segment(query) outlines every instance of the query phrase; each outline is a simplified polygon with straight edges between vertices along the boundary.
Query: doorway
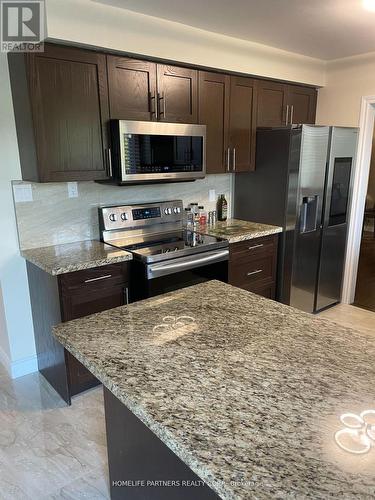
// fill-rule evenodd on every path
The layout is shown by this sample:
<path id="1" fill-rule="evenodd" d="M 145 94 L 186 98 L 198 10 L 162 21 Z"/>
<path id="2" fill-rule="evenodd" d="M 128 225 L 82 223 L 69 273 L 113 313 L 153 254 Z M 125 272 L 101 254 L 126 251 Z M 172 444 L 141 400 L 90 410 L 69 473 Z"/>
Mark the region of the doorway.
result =
<path id="1" fill-rule="evenodd" d="M 372 150 L 369 175 L 364 214 L 363 227 L 361 240 L 359 261 L 355 294 L 354 305 L 363 308 L 375 311 L 375 132 L 373 136 Z"/>
<path id="2" fill-rule="evenodd" d="M 352 186 L 352 198 L 348 236 L 342 292 L 342 304 L 353 304 L 355 300 L 357 278 L 359 266 L 359 261 L 361 245 L 362 241 L 364 216 L 369 179 L 370 166 L 372 155 L 372 150 L 374 135 L 375 109 L 375 96 L 370 96 L 362 97 L 359 126 L 359 135 L 356 164 Z"/>

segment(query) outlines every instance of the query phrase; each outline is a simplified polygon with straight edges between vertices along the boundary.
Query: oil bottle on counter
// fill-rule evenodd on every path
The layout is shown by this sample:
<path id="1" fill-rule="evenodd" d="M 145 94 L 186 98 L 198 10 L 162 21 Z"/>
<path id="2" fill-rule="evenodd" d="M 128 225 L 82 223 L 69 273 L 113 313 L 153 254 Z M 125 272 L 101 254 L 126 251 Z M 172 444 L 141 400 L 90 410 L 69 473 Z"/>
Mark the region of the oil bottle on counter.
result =
<path id="1" fill-rule="evenodd" d="M 223 193 L 219 197 L 217 205 L 218 219 L 220 221 L 226 221 L 227 219 L 228 208 L 228 204 Z"/>

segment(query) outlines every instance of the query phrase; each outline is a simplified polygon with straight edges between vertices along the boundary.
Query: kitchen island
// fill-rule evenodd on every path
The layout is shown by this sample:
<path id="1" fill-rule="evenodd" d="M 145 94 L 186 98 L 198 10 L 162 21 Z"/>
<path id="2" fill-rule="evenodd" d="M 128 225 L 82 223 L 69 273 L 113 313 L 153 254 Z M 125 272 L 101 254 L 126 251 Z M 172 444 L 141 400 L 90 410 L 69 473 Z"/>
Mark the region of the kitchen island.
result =
<path id="1" fill-rule="evenodd" d="M 104 384 L 107 436 L 112 498 L 179 498 L 325 498 L 332 496 L 369 498 L 375 495 L 375 447 L 362 455 L 345 452 L 335 440 L 336 432 L 343 427 L 339 417 L 346 412 L 360 413 L 374 408 L 375 354 L 375 337 L 349 329 L 217 281 L 212 281 L 59 325 L 53 329 L 56 338 Z M 147 484 L 147 480 L 171 481 Z M 353 450 L 358 452 L 358 443 L 353 443 Z"/>

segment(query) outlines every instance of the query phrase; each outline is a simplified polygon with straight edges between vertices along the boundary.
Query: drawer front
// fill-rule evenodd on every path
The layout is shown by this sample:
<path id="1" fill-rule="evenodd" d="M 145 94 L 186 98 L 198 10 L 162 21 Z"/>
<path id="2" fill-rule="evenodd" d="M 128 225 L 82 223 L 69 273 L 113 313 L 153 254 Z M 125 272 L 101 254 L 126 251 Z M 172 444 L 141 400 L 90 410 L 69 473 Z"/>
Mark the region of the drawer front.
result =
<path id="1" fill-rule="evenodd" d="M 273 255 L 271 255 L 263 258 L 253 259 L 247 262 L 239 262 L 231 263 L 229 269 L 229 282 L 234 285 L 240 287 L 263 281 L 268 281 L 266 282 L 274 281 L 275 277 L 275 259 Z"/>
<path id="2" fill-rule="evenodd" d="M 275 290 L 276 288 L 274 283 L 273 283 L 265 285 L 257 286 L 253 284 L 247 285 L 248 286 L 245 285 L 240 288 L 242 288 L 249 291 L 266 298 L 274 300 L 275 298 Z"/>
<path id="3" fill-rule="evenodd" d="M 257 259 L 276 253 L 277 249 L 278 235 L 270 236 L 248 240 L 236 243 L 230 245 L 230 256 L 234 262 Z"/>
<path id="4" fill-rule="evenodd" d="M 77 271 L 60 275 L 60 285 L 63 291 L 73 291 L 79 289 L 83 292 L 92 290 L 105 288 L 116 284 L 123 283 L 128 281 L 128 264 L 126 263 L 119 263 L 87 269 L 81 271 Z"/>

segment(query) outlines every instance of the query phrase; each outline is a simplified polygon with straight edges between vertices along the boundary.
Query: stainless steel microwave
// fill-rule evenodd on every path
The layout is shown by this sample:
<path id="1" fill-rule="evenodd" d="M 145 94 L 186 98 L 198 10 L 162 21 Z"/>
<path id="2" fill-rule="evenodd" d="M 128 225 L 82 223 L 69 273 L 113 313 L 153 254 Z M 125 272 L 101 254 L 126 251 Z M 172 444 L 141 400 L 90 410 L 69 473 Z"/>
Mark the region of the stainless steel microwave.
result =
<path id="1" fill-rule="evenodd" d="M 206 168 L 205 151 L 206 125 L 200 125 L 141 121 L 111 120 L 111 137 L 112 149 L 111 154 L 114 179 L 120 184 L 152 182 L 181 181 L 189 181 L 205 177 Z"/>

